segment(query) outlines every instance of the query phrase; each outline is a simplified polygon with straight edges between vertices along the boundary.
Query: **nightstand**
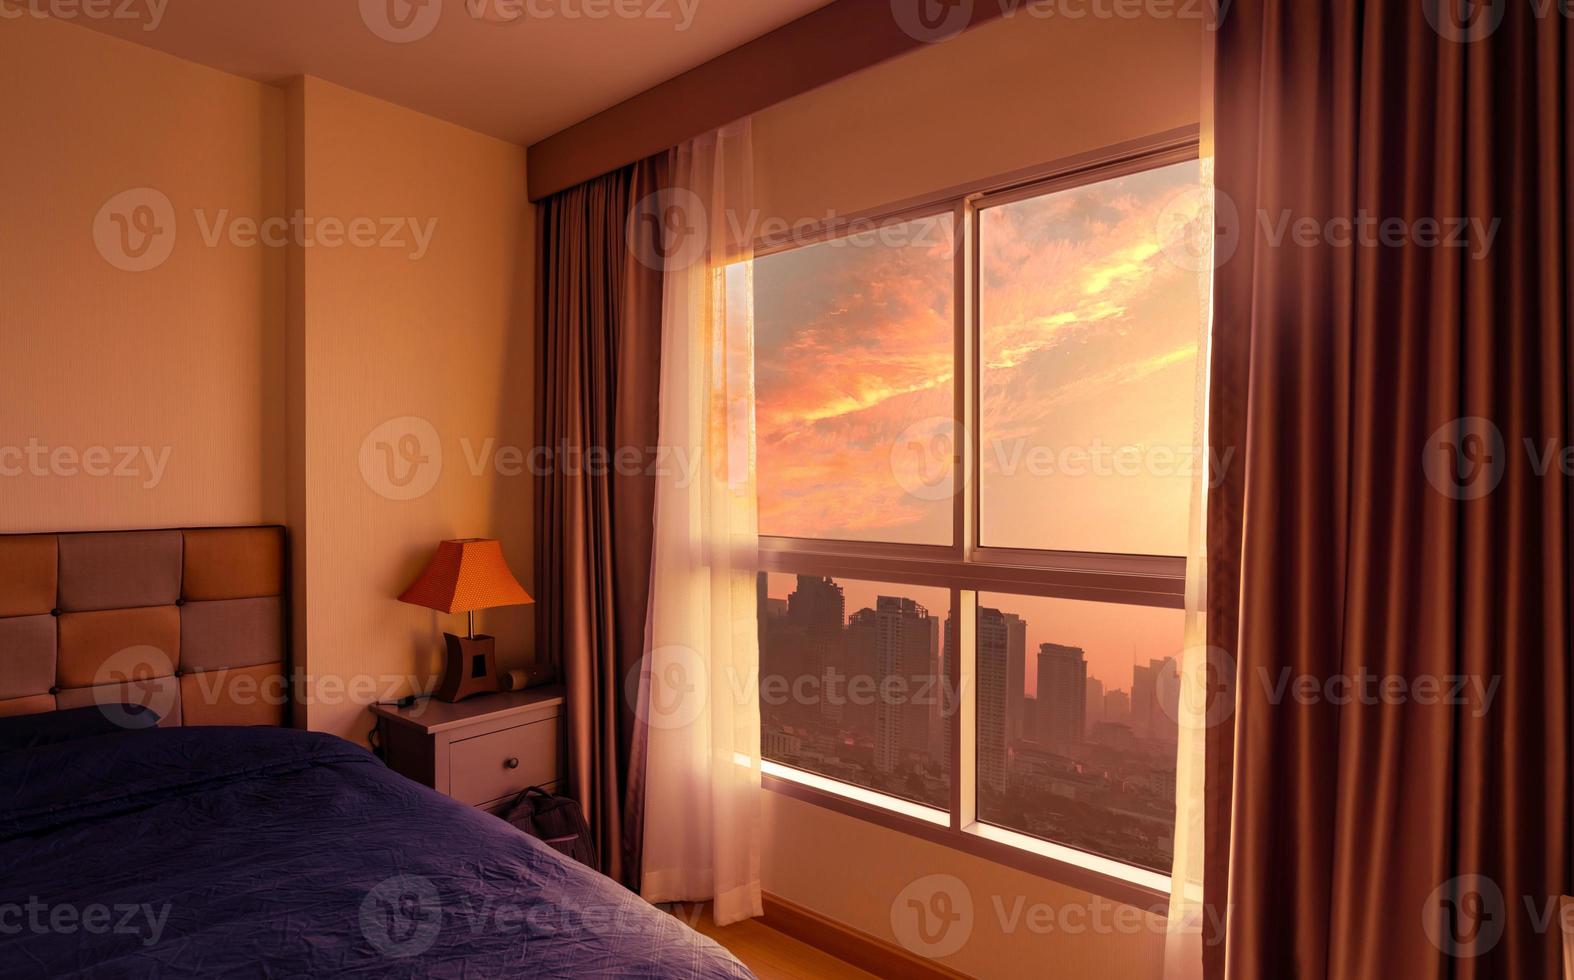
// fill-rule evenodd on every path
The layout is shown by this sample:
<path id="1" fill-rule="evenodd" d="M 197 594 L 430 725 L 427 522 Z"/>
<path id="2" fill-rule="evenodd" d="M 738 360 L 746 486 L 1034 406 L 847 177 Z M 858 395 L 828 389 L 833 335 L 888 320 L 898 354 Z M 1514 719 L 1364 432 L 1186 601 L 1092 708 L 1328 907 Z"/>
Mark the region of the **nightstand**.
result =
<path id="1" fill-rule="evenodd" d="M 496 813 L 527 787 L 536 785 L 555 792 L 561 780 L 564 743 L 563 728 L 564 691 L 559 685 L 519 692 L 479 695 L 454 704 L 430 699 L 409 706 L 373 705 L 380 742 L 389 768 L 472 806 Z"/>

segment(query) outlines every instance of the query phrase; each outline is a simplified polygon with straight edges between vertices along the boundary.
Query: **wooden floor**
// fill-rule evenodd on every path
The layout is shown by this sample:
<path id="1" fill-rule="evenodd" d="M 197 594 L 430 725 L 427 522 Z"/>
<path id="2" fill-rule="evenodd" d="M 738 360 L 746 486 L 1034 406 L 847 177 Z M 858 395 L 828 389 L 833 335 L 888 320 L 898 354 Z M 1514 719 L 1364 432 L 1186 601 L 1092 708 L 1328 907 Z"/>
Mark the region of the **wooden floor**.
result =
<path id="1" fill-rule="evenodd" d="M 691 924 L 696 930 L 720 943 L 730 951 L 762 980 L 878 980 L 875 975 L 856 968 L 821 951 L 768 927 L 758 920 L 749 920 L 724 927 L 715 926 L 708 904 L 696 914 L 690 909 Z M 684 910 L 678 909 L 673 912 L 683 918 Z"/>

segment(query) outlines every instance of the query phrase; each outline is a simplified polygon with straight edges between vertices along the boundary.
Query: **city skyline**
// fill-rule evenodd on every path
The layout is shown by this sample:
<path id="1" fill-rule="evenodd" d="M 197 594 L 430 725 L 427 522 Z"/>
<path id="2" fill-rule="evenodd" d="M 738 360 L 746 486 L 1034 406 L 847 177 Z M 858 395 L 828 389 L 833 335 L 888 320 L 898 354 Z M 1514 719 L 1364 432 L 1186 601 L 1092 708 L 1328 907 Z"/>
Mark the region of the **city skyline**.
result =
<path id="1" fill-rule="evenodd" d="M 1084 648 L 1050 641 L 1029 649 L 1026 636 L 1039 630 L 1025 617 L 981 602 L 974 634 L 975 753 L 978 818 L 990 823 L 1057 841 L 1163 872 L 1173 845 L 1176 659 L 1166 656 L 1130 667 L 1129 693 L 1090 676 Z M 759 578 L 762 751 L 768 759 L 941 809 L 950 807 L 954 697 L 941 679 L 955 656 L 960 635 L 946 589 L 859 583 L 819 576 L 766 573 Z M 1026 663 L 1034 663 L 1032 691 L 1028 691 Z"/>

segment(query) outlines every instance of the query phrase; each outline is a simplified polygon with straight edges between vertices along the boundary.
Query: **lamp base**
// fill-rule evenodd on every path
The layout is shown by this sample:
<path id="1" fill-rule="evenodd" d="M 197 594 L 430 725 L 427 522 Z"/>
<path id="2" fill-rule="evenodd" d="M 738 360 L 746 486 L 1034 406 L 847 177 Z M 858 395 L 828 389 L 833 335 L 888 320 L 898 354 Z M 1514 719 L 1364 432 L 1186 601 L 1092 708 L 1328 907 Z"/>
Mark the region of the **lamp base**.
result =
<path id="1" fill-rule="evenodd" d="M 446 650 L 443 676 L 434 696 L 438 699 L 452 704 L 478 694 L 500 691 L 494 659 L 495 638 L 488 635 L 465 637 L 444 633 Z"/>

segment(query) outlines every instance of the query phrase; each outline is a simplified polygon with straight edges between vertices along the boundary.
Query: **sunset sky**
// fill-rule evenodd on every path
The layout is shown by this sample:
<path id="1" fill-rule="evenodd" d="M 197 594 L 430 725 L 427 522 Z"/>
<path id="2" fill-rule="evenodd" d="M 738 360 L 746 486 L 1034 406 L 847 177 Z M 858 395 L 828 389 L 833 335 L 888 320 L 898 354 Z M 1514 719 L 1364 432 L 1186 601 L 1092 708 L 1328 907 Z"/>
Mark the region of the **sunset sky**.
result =
<path id="1" fill-rule="evenodd" d="M 981 538 L 984 545 L 1143 554 L 1185 554 L 1201 297 L 1199 277 L 1159 246 L 1160 215 L 1194 200 L 1199 165 L 1190 161 L 981 211 Z M 757 448 L 761 534 L 937 544 L 950 544 L 949 420 L 953 415 L 953 239 L 950 215 L 903 225 L 896 240 L 824 243 L 758 259 L 755 271 Z M 1030 650 L 1043 641 L 1085 646 L 1092 674 L 1114 687 L 1129 688 L 1131 660 L 1177 652 L 1180 614 L 1060 600 L 1004 599 L 996 605 L 1028 618 Z M 1110 461 L 1119 448 L 1137 472 L 1063 472 L 1087 459 Z M 891 591 L 848 581 L 849 613 Z"/>

